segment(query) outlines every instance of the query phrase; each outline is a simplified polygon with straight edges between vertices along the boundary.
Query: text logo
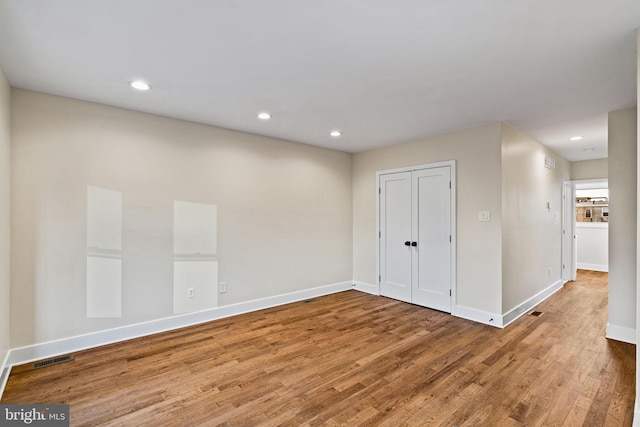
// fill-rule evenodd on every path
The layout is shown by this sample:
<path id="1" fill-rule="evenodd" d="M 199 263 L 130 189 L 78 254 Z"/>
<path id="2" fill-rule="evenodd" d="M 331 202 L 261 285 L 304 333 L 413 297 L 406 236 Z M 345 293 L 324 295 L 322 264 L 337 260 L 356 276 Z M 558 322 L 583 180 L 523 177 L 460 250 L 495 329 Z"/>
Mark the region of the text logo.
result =
<path id="1" fill-rule="evenodd" d="M 28 426 L 51 427 L 69 427 L 69 405 L 63 404 L 41 405 L 26 404 L 22 405 L 0 405 L 0 427 L 11 426 Z"/>

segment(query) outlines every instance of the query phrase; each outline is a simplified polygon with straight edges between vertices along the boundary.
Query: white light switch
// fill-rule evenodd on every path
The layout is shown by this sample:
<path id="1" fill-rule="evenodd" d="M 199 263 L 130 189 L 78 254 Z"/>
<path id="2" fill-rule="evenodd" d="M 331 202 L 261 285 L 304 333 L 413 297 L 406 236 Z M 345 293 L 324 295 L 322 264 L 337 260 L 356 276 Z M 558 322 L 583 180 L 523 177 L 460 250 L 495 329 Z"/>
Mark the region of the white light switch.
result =
<path id="1" fill-rule="evenodd" d="M 478 220 L 482 222 L 490 222 L 491 220 L 491 212 L 489 211 L 479 211 Z"/>

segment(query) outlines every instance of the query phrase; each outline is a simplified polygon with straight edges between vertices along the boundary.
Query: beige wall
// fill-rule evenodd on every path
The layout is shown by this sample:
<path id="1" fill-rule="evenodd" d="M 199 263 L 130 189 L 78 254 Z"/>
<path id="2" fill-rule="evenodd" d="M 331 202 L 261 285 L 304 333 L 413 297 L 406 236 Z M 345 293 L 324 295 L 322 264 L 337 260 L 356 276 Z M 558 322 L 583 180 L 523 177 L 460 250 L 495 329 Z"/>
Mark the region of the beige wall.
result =
<path id="1" fill-rule="evenodd" d="M 218 206 L 220 281 L 228 282 L 229 292 L 218 297 L 220 306 L 352 280 L 377 286 L 376 171 L 450 160 L 457 161 L 457 306 L 501 315 L 560 279 L 560 211 L 561 180 L 569 177 L 569 163 L 510 126 L 498 123 L 353 155 L 95 104 L 15 89 L 12 93 L 13 186 L 12 207 L 14 234 L 11 309 L 12 330 L 11 348 L 144 321 L 171 316 L 171 204 L 175 200 L 214 204 Z M 120 319 L 87 319 L 85 313 L 86 185 L 110 188 L 124 194 L 123 315 Z M 545 154 L 556 158 L 556 168 L 553 172 L 543 167 Z M 478 222 L 478 211 L 491 211 L 492 222 Z"/>
<path id="2" fill-rule="evenodd" d="M 608 158 L 603 159 L 598 159 L 581 161 L 571 162 L 570 166 L 571 174 L 571 180 L 579 180 L 602 179 L 608 178 Z"/>
<path id="3" fill-rule="evenodd" d="M 502 129 L 502 260 L 503 293 L 502 309 L 505 313 L 561 280 L 562 192 L 562 182 L 569 179 L 570 173 L 569 162 L 533 139 L 504 123 Z M 556 160 L 556 169 L 545 168 L 545 155 Z"/>
<path id="4" fill-rule="evenodd" d="M 16 347 L 169 316 L 172 312 L 172 204 L 174 200 L 217 205 L 219 280 L 228 282 L 228 293 L 219 295 L 220 306 L 347 281 L 352 279 L 352 231 L 351 158 L 350 154 L 85 102 L 14 89 L 12 93 L 13 159 L 13 184 L 12 207 L 14 231 L 11 308 L 12 329 L 11 346 Z M 86 196 L 87 184 L 123 192 L 123 278 L 122 317 L 117 319 L 87 319 L 85 310 Z"/>
<path id="5" fill-rule="evenodd" d="M 609 325 L 634 330 L 635 326 L 636 264 L 636 236 L 637 218 L 636 214 L 637 182 L 636 172 L 637 166 L 637 119 L 637 113 L 635 108 L 609 112 L 608 127 L 609 177 L 609 266 Z"/>
<path id="6" fill-rule="evenodd" d="M 451 160 L 456 160 L 457 186 L 457 301 L 457 305 L 491 313 L 499 313 L 501 308 L 500 298 L 501 290 L 501 232 L 500 123 L 452 133 L 403 144 L 358 153 L 353 156 L 353 180 L 354 280 L 378 286 L 376 261 L 377 241 L 376 207 L 377 199 L 376 171 Z M 478 211 L 491 211 L 492 222 L 478 222 Z"/>
<path id="7" fill-rule="evenodd" d="M 0 69 L 0 365 L 1 365 L 10 346 L 10 307 L 9 303 L 10 297 L 10 175 L 11 171 L 10 158 L 10 87 L 1 68 Z"/>

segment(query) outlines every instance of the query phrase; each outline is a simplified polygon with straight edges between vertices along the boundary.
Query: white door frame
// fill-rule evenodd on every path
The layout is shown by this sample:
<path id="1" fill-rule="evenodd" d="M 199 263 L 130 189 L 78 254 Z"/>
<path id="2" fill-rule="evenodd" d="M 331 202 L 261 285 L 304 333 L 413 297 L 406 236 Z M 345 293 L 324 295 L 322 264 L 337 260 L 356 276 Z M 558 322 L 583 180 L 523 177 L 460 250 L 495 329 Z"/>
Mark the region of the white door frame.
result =
<path id="1" fill-rule="evenodd" d="M 561 272 L 561 278 L 564 282 L 576 280 L 576 253 L 577 255 L 576 246 L 575 189 L 575 184 L 571 181 L 567 180 L 563 180 L 562 201 L 562 231 L 563 229 L 561 249 L 562 247 L 561 263 L 562 267 Z"/>
<path id="2" fill-rule="evenodd" d="M 577 189 L 600 189 L 609 188 L 609 182 L 608 178 L 602 178 L 600 179 L 595 179 L 575 180 L 571 181 L 574 197 L 573 201 L 574 207 L 574 216 L 575 214 L 575 194 Z M 573 256 L 573 260 L 576 270 L 578 265 L 577 257 L 578 253 L 577 242 L 577 237 L 574 239 Z M 576 220 L 574 217 L 573 222 L 574 232 L 574 236 L 577 236 L 575 227 L 576 227 Z"/>
<path id="3" fill-rule="evenodd" d="M 380 288 L 381 284 L 380 275 L 381 270 L 380 261 L 381 226 L 380 217 L 381 200 L 380 195 L 381 191 L 380 182 L 381 175 L 403 172 L 409 172 L 417 170 L 450 166 L 451 176 L 451 216 L 450 220 L 451 228 L 451 243 L 450 248 L 451 254 L 451 300 L 452 304 L 451 309 L 451 314 L 455 314 L 457 297 L 457 260 L 456 255 L 457 251 L 456 246 L 457 239 L 456 204 L 456 164 L 455 160 L 446 161 L 419 165 L 400 168 L 376 171 L 376 190 L 377 194 L 376 199 L 376 257 L 377 294 L 380 295 Z"/>

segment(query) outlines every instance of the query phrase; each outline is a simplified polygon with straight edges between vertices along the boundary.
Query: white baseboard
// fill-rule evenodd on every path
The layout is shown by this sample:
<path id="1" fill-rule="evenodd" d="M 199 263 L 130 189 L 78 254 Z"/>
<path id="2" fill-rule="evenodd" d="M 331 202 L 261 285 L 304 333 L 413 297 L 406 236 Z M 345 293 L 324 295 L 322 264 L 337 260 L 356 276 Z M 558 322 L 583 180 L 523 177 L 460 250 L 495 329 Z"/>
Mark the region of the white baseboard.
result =
<path id="1" fill-rule="evenodd" d="M 453 309 L 452 315 L 469 320 L 481 323 L 500 328 L 503 328 L 503 323 L 502 316 L 498 314 L 483 311 L 463 306 L 457 305 Z"/>
<path id="2" fill-rule="evenodd" d="M 0 399 L 4 392 L 9 376 L 11 368 L 9 364 L 9 357 L 10 353 L 9 350 L 6 354 L 2 363 L 0 366 Z"/>
<path id="3" fill-rule="evenodd" d="M 214 320 L 312 298 L 352 289 L 353 281 L 348 281 L 301 291 L 205 310 L 111 329 L 13 349 L 9 350 L 7 366 L 12 366 L 105 345 L 176 329 L 190 326 Z"/>
<path id="4" fill-rule="evenodd" d="M 353 289 L 356 290 L 375 295 L 380 295 L 379 288 L 378 286 L 363 282 L 354 281 L 353 284 Z"/>
<path id="5" fill-rule="evenodd" d="M 506 327 L 527 312 L 562 288 L 564 284 L 563 280 L 558 280 L 557 282 L 515 307 L 502 316 L 504 326 Z"/>
<path id="6" fill-rule="evenodd" d="M 608 265 L 591 264 L 585 263 L 577 263 L 577 267 L 578 269 L 595 271 L 604 272 L 608 272 Z"/>
<path id="7" fill-rule="evenodd" d="M 606 330 L 606 338 L 624 342 L 636 345 L 636 329 L 629 328 L 615 325 L 608 323 Z"/>

